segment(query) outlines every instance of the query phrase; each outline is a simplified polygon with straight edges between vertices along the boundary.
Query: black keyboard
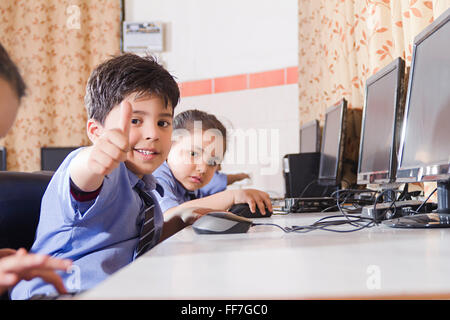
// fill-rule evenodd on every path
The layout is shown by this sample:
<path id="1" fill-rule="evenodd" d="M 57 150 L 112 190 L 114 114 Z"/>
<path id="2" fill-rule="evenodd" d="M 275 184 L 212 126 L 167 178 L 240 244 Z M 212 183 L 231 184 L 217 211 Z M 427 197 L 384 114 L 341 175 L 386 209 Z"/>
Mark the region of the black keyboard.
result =
<path id="1" fill-rule="evenodd" d="M 334 208 L 337 212 L 337 199 L 333 197 L 305 197 L 303 198 L 292 198 L 276 199 L 272 199 L 272 204 L 274 208 L 280 207 L 280 211 L 291 213 L 296 213 L 319 212 L 328 209 L 330 210 Z M 351 197 L 347 197 L 341 196 L 340 203 L 341 205 L 350 204 L 363 206 L 366 205 L 370 205 L 374 203 L 374 199 L 364 199 Z"/>
<path id="2" fill-rule="evenodd" d="M 284 211 L 292 213 L 320 212 L 321 211 L 331 207 L 336 206 L 336 199 L 331 197 L 318 197 L 316 198 L 312 197 L 310 198 L 286 198 L 285 201 Z"/>

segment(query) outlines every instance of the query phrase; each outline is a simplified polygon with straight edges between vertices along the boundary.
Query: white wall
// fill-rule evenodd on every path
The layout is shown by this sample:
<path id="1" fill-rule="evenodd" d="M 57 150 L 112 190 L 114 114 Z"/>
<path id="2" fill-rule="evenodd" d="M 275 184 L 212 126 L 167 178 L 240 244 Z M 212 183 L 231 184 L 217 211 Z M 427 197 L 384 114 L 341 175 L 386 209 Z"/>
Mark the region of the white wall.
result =
<path id="1" fill-rule="evenodd" d="M 125 0 L 125 20 L 130 21 L 160 21 L 166 26 L 166 51 L 159 55 L 167 69 L 181 82 L 279 69 L 298 65 L 297 0 L 151 0 Z M 264 190 L 275 196 L 284 196 L 284 182 L 282 174 L 281 161 L 284 154 L 299 152 L 299 143 L 298 86 L 294 84 L 264 88 L 188 97 L 183 97 L 180 104 L 176 109 L 176 114 L 190 108 L 195 108 L 215 114 L 230 129 L 257 133 L 258 144 L 264 140 L 264 133 L 267 134 L 267 148 L 258 145 L 256 151 L 263 154 L 266 148 L 272 152 L 267 156 L 258 154 L 256 163 L 252 163 L 250 155 L 246 155 L 247 163 L 235 163 L 232 152 L 237 146 L 230 145 L 222 168 L 225 173 L 248 172 L 252 175 L 252 184 L 248 186 Z M 254 144 L 248 144 L 248 149 L 256 150 Z M 235 161 L 240 156 L 235 155 Z"/>
<path id="2" fill-rule="evenodd" d="M 282 174 L 282 155 L 289 153 L 295 153 L 299 151 L 299 139 L 298 135 L 299 125 L 298 112 L 293 114 L 292 106 L 296 106 L 297 96 L 297 85 L 290 85 L 220 94 L 184 98 L 176 109 L 176 114 L 182 111 L 194 108 L 211 113 L 216 114 L 221 122 L 226 126 L 229 132 L 227 152 L 222 167 L 222 171 L 228 173 L 249 172 L 252 177 L 252 184 L 244 187 L 252 187 L 264 190 L 274 196 L 284 196 L 284 182 Z M 241 142 L 233 133 L 246 133 L 245 141 Z M 245 155 L 237 154 L 242 146 L 247 150 Z M 256 137 L 256 143 L 248 138 L 253 132 Z M 240 106 L 240 110 L 237 110 L 236 106 Z"/>
<path id="3" fill-rule="evenodd" d="M 131 21 L 162 21 L 166 27 L 166 51 L 160 55 L 166 63 L 169 70 L 181 81 L 193 80 L 275 69 L 298 65 L 297 8 L 297 0 L 150 0 L 125 0 L 125 19 Z"/>

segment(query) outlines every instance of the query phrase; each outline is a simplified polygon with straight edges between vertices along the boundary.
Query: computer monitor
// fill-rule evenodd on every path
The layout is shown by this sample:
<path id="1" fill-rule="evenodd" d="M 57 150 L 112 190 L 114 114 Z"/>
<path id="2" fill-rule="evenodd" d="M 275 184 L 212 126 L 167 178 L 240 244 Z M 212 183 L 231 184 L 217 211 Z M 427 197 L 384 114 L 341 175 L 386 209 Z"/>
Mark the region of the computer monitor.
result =
<path id="1" fill-rule="evenodd" d="M 0 171 L 6 171 L 7 167 L 6 158 L 6 148 L 4 147 L 0 147 Z"/>
<path id="2" fill-rule="evenodd" d="M 68 154 L 80 147 L 41 147 L 41 170 L 46 171 L 56 171 Z"/>
<path id="3" fill-rule="evenodd" d="M 304 124 L 300 129 L 300 153 L 305 153 L 320 152 L 320 128 L 319 121 L 316 119 L 311 121 Z"/>
<path id="4" fill-rule="evenodd" d="M 403 93 L 405 92 L 404 85 L 405 64 L 403 58 L 398 58 L 375 74 L 367 79 L 365 87 L 365 99 L 360 143 L 357 180 L 357 184 L 385 184 L 394 182 L 397 164 L 397 155 L 404 105 Z"/>
<path id="5" fill-rule="evenodd" d="M 448 122 L 450 118 L 450 22 L 450 9 L 447 9 L 444 13 L 415 37 L 404 118 L 401 136 L 397 182 L 437 181 L 438 187 L 438 213 L 450 213 L 449 206 L 449 200 L 450 129 Z"/>
<path id="6" fill-rule="evenodd" d="M 319 177 L 318 181 L 319 185 L 338 186 L 340 185 L 342 172 L 342 160 L 344 149 L 345 128 L 346 124 L 347 102 L 344 98 L 341 101 L 327 109 L 325 116 L 325 122 L 322 135 Z"/>

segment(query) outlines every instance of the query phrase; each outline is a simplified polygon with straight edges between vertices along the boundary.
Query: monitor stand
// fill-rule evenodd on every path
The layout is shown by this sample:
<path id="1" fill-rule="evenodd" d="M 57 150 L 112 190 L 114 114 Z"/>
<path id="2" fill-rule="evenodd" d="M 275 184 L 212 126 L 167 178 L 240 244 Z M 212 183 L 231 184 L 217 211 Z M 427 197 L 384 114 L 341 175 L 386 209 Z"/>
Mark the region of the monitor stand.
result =
<path id="1" fill-rule="evenodd" d="M 382 221 L 382 223 L 390 227 L 403 228 L 446 228 L 450 227 L 450 211 L 449 207 L 450 199 L 449 197 L 450 193 L 450 185 L 449 181 L 437 181 L 437 189 L 438 205 L 437 210 L 431 211 L 422 214 L 416 214 L 399 218 Z"/>
<path id="2" fill-rule="evenodd" d="M 450 181 L 438 181 L 437 184 L 437 191 L 438 205 L 437 212 L 439 213 L 450 214 L 450 209 L 449 205 L 450 201 Z"/>

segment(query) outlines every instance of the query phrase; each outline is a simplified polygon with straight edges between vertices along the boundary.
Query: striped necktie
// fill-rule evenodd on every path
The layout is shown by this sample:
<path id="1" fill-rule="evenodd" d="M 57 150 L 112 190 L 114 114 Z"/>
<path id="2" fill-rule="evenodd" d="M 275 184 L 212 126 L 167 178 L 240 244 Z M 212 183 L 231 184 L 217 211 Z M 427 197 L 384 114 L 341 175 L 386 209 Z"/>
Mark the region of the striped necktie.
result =
<path id="1" fill-rule="evenodd" d="M 190 199 L 188 200 L 193 200 L 197 199 L 197 198 L 194 191 L 187 191 L 186 193 L 188 198 Z"/>
<path id="2" fill-rule="evenodd" d="M 135 258 L 137 258 L 151 248 L 152 241 L 154 237 L 155 233 L 154 216 L 154 210 L 155 204 L 151 196 L 139 187 L 137 185 L 135 188 L 141 198 L 145 202 L 144 213 L 144 220 L 141 228 L 138 245 L 135 250 Z"/>

